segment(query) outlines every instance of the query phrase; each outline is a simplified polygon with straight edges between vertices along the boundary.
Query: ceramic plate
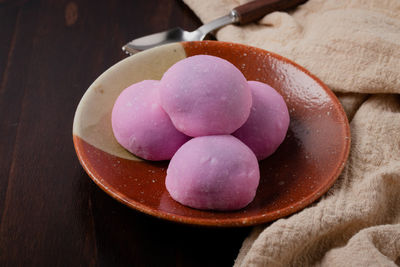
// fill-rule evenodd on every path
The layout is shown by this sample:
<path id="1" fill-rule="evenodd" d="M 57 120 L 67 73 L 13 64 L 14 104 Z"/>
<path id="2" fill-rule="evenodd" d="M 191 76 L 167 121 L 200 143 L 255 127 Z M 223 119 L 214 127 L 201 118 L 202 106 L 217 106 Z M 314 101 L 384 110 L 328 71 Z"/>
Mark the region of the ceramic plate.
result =
<path id="1" fill-rule="evenodd" d="M 142 52 L 121 61 L 102 74 L 88 89 L 81 100 L 75 114 L 73 129 L 73 139 L 77 155 L 83 167 L 96 184 L 115 199 L 132 208 L 157 217 L 181 223 L 210 226 L 247 226 L 263 223 L 286 216 L 302 209 L 323 195 L 333 184 L 342 170 L 349 153 L 350 139 L 349 125 L 345 114 L 335 95 L 319 80 L 302 67 L 278 55 L 256 48 L 238 44 L 213 41 L 202 41 L 170 44 Z M 248 80 L 256 80 L 269 84 L 282 94 L 289 108 L 291 123 L 285 140 L 275 153 L 267 159 L 260 162 L 261 180 L 254 201 L 245 208 L 237 211 L 223 212 L 204 211 L 186 207 L 174 201 L 167 192 L 164 184 L 168 162 L 151 162 L 138 159 L 121 147 L 114 138 L 111 126 L 111 113 L 114 102 L 122 90 L 132 84 L 145 79 L 160 79 L 165 71 L 177 61 L 198 54 L 205 54 L 217 56 L 228 60 L 241 70 Z"/>

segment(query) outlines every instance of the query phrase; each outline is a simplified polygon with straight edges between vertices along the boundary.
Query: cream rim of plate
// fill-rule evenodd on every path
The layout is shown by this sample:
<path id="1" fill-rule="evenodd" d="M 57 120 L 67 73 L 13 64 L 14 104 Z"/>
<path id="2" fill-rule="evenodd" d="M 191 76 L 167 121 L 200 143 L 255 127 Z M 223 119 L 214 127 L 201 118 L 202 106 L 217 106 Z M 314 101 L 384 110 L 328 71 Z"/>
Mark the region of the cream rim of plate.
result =
<path id="1" fill-rule="evenodd" d="M 145 80 L 160 80 L 165 71 L 173 64 L 187 57 L 186 53 L 182 45 L 177 43 L 162 46 L 138 53 L 123 60 L 115 64 L 107 70 L 92 83 L 85 93 L 78 105 L 75 115 L 73 125 L 73 134 L 79 137 L 91 145 L 103 151 L 115 156 L 126 159 L 140 161 L 141 160 L 123 148 L 114 137 L 111 125 L 111 114 L 114 103 L 119 95 L 124 89 L 133 84 Z"/>

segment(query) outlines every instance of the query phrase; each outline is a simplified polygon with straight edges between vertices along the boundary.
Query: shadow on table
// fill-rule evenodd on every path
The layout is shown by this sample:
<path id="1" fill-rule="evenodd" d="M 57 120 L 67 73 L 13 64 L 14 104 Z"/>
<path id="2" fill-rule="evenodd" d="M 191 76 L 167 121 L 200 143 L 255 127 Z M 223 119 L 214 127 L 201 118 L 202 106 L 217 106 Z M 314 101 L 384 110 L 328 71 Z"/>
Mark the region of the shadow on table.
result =
<path id="1" fill-rule="evenodd" d="M 95 252 L 96 262 L 101 266 L 193 266 L 232 266 L 244 239 L 249 233 L 252 228 L 206 228 L 189 226 L 170 222 L 155 218 L 128 208 L 110 197 L 102 191 L 87 177 L 88 181 L 87 185 L 89 193 L 89 206 L 90 212 L 86 213 L 93 218 L 88 230 L 92 232 L 91 236 L 93 249 Z M 82 220 L 87 221 L 87 217 Z"/>

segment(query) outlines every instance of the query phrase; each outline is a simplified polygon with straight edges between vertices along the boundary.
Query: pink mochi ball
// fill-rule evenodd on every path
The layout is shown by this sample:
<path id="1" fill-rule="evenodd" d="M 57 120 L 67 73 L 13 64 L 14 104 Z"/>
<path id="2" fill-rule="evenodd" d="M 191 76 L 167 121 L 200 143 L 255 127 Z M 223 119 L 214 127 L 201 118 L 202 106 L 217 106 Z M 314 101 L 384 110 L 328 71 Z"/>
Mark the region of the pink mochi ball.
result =
<path id="1" fill-rule="evenodd" d="M 159 104 L 159 89 L 160 81 L 145 80 L 144 81 L 131 85 L 122 92 L 117 99 L 112 110 L 112 128 L 116 139 L 123 147 L 132 153 L 142 158 L 149 160 L 166 160 L 171 159 L 174 154 L 182 144 L 189 140 L 189 137 L 176 130 L 168 116 Z"/>
<path id="2" fill-rule="evenodd" d="M 252 101 L 251 93 L 246 80 L 242 73 L 231 63 L 218 57 L 205 55 L 197 55 L 181 60 L 168 69 L 162 77 L 162 86 L 160 90 L 161 104 L 164 109 L 169 115 L 173 123 L 178 130 L 190 136 L 196 137 L 198 136 L 222 134 L 230 134 L 236 130 L 245 123 L 249 115 Z"/>
<path id="3" fill-rule="evenodd" d="M 166 183 L 166 187 L 173 199 L 184 205 L 199 209 L 224 210 L 234 210 L 242 208 L 246 206 L 254 199 L 259 182 L 260 177 L 258 161 L 253 152 L 244 144 L 236 138 L 230 135 L 213 135 L 193 138 L 182 146 L 176 153 L 171 160 L 167 170 Z"/>
<path id="4" fill-rule="evenodd" d="M 253 100 L 250 116 L 244 125 L 232 134 L 235 136 L 251 148 L 259 160 L 264 159 L 274 153 L 279 146 L 283 141 L 287 132 L 290 120 L 288 109 L 282 96 L 274 89 L 267 84 L 255 81 L 249 81 L 248 83 L 251 89 Z"/>

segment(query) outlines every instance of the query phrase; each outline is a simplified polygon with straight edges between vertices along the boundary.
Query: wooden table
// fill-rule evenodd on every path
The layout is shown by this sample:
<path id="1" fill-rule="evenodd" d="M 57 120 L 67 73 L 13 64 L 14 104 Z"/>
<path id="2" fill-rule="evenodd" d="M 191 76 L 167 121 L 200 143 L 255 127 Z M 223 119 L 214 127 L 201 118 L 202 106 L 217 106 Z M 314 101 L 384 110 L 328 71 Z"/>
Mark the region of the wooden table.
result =
<path id="1" fill-rule="evenodd" d="M 93 183 L 77 161 L 72 141 L 72 125 L 74 113 L 80 98 L 94 79 L 113 64 L 126 57 L 120 48 L 127 40 L 180 25 L 191 31 L 201 24 L 192 12 L 180 1 L 164 0 L 100 1 L 30 0 L 6 1 L 0 0 L 0 219 L 0 266 L 231 266 L 245 237 L 249 232 L 250 228 L 223 229 L 199 228 L 181 225 L 153 218 L 126 207 L 108 196 Z"/>

